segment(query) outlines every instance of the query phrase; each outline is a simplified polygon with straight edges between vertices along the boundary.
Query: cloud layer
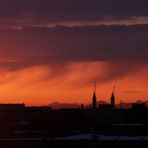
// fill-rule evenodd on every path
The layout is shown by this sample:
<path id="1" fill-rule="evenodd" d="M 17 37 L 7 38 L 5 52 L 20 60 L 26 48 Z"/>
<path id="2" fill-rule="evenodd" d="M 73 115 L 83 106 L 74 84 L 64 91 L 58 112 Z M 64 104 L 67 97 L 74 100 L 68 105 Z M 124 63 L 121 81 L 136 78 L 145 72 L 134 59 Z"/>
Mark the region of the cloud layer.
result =
<path id="1" fill-rule="evenodd" d="M 60 63 L 63 64 L 66 62 L 85 61 L 99 61 L 132 60 L 141 60 L 147 63 L 148 55 L 148 25 L 135 25 L 131 26 L 102 26 L 80 27 L 65 27 L 61 26 L 52 28 L 34 27 L 25 28 L 21 30 L 9 29 L 0 29 L 0 45 L 1 65 L 13 67 L 21 65 L 22 67 L 29 66 L 44 64 Z"/>
<path id="2" fill-rule="evenodd" d="M 95 20 L 103 18 L 105 16 L 109 16 L 121 19 L 120 18 L 132 17 L 143 16 L 147 16 L 148 12 L 147 8 L 148 4 L 147 0 L 116 0 L 63 0 L 33 0 L 1 0 L 0 13 L 1 18 L 15 19 L 26 18 L 31 18 L 35 19 L 46 20 L 48 19 L 52 21 L 76 20 Z"/>
<path id="3" fill-rule="evenodd" d="M 117 24 L 119 22 L 124 23 L 121 21 L 126 20 L 125 23 L 134 23 L 132 24 L 138 23 L 142 21 L 141 23 L 148 22 L 148 9 L 147 11 L 148 4 L 147 0 L 111 0 L 12 0 L 0 0 L 1 5 L 0 6 L 0 26 L 6 27 L 7 26 L 20 27 L 25 26 L 50 25 L 56 24 L 54 25 L 61 24 L 74 25 L 78 24 L 85 25 L 91 24 L 106 23 L 104 24 L 110 23 L 114 20 Z"/>
<path id="4" fill-rule="evenodd" d="M 78 91 L 77 87 L 88 87 L 94 80 L 98 81 L 100 85 L 104 85 L 108 87 L 115 81 L 120 81 L 123 86 L 123 92 L 131 91 L 132 93 L 133 90 L 126 90 L 126 86 L 123 82 L 124 78 L 129 87 L 133 87 L 132 82 L 135 86 L 141 84 L 142 87 L 146 88 L 148 60 L 148 0 L 12 0 L 0 0 L 0 73 L 1 77 L 0 81 L 3 86 L 1 86 L 1 94 L 4 94 L 13 87 L 17 89 L 21 88 L 20 92 L 13 93 L 21 97 L 21 91 L 25 97 L 27 93 L 38 91 L 41 86 L 44 86 L 40 93 L 35 95 L 44 96 L 47 97 L 48 92 L 46 88 L 56 86 L 59 88 L 59 92 L 65 92 L 70 89 Z M 53 87 L 52 92 L 58 91 Z M 36 74 L 32 77 L 32 73 Z M 136 92 L 140 90 L 134 90 Z"/>

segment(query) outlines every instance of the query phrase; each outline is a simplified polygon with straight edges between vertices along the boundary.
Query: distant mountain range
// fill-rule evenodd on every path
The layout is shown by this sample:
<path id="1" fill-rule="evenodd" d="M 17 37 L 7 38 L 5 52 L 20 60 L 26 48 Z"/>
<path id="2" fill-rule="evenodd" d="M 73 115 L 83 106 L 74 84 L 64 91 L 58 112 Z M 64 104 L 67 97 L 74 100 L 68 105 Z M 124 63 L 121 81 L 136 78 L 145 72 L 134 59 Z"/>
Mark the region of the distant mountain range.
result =
<path id="1" fill-rule="evenodd" d="M 80 104 L 74 103 L 66 103 L 54 102 L 46 106 L 49 106 L 53 108 L 54 109 L 69 108 L 80 108 Z M 132 107 L 132 103 L 123 103 L 121 104 L 117 104 L 116 106 L 117 108 L 121 107 L 127 109 L 128 109 Z M 96 103 L 98 104 L 109 104 L 106 102 L 101 100 Z M 146 106 L 148 106 L 148 101 L 143 102 L 139 100 L 138 99 L 137 103 L 146 103 Z M 91 108 L 92 105 L 90 104 L 85 105 L 86 108 Z"/>
<path id="2" fill-rule="evenodd" d="M 48 105 L 49 106 L 53 108 L 54 109 L 69 108 L 80 108 L 80 105 L 76 103 L 62 103 L 58 102 L 54 102 Z"/>
<path id="3" fill-rule="evenodd" d="M 80 108 L 80 105 L 82 104 L 74 103 L 62 103 L 55 101 L 57 102 L 54 102 L 48 105 L 49 106 L 53 108 L 54 109 L 68 108 Z M 107 102 L 103 101 L 98 101 L 98 104 L 107 104 Z M 93 105 L 90 104 L 85 105 L 86 108 L 89 108 Z"/>

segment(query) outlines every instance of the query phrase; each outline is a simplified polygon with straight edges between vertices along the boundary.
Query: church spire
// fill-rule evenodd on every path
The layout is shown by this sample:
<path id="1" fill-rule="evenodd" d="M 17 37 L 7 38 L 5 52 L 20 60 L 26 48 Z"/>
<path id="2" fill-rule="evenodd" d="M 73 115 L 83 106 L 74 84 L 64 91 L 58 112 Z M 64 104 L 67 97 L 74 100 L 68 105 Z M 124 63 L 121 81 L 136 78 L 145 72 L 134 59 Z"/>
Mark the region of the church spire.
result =
<path id="1" fill-rule="evenodd" d="M 111 105 L 114 109 L 115 107 L 115 84 L 113 90 L 111 97 Z"/>
<path id="2" fill-rule="evenodd" d="M 96 91 L 96 81 L 94 84 L 94 91 L 92 99 L 92 109 L 96 109 L 97 108 L 97 104 Z"/>

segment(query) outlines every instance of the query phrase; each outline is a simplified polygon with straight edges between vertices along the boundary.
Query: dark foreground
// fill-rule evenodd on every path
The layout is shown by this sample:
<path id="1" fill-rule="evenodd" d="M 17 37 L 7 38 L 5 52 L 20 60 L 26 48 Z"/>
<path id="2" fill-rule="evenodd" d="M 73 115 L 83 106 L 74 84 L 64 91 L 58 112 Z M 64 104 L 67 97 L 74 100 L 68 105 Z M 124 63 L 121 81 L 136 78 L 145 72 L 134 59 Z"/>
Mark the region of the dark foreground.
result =
<path id="1" fill-rule="evenodd" d="M 148 147 L 148 108 L 143 104 L 139 104 L 128 110 L 122 109 L 111 109 L 106 106 L 102 108 L 98 109 L 69 109 L 53 110 L 48 107 L 26 107 L 23 105 L 14 105 L 10 104 L 6 105 L 2 104 L 0 106 L 0 148 L 137 148 Z"/>
<path id="2" fill-rule="evenodd" d="M 141 142 L 123 141 L 92 141 L 88 140 L 74 141 L 47 141 L 41 140 L 43 141 L 37 140 L 29 140 L 23 141 L 19 140 L 13 141 L 15 140 L 1 140 L 0 143 L 0 147 L 3 148 L 143 148 L 148 147 L 148 141 Z"/>

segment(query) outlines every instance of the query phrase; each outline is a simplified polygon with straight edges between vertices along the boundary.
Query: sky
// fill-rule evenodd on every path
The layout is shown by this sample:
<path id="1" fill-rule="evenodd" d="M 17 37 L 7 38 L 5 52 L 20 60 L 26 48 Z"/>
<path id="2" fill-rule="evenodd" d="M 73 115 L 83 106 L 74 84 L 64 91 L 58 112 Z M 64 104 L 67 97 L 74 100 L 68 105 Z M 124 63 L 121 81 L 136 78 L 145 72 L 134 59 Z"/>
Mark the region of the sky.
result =
<path id="1" fill-rule="evenodd" d="M 82 103 L 86 104 L 90 103 L 94 89 L 94 82 L 97 81 L 97 96 L 98 100 L 103 100 L 109 102 L 110 96 L 115 84 L 116 87 L 116 103 L 123 102 L 134 102 L 137 100 L 142 100 L 144 101 L 148 99 L 148 8 L 148 0 L 0 0 L 0 103 L 24 103 L 27 105 L 47 105 L 53 102 Z"/>

